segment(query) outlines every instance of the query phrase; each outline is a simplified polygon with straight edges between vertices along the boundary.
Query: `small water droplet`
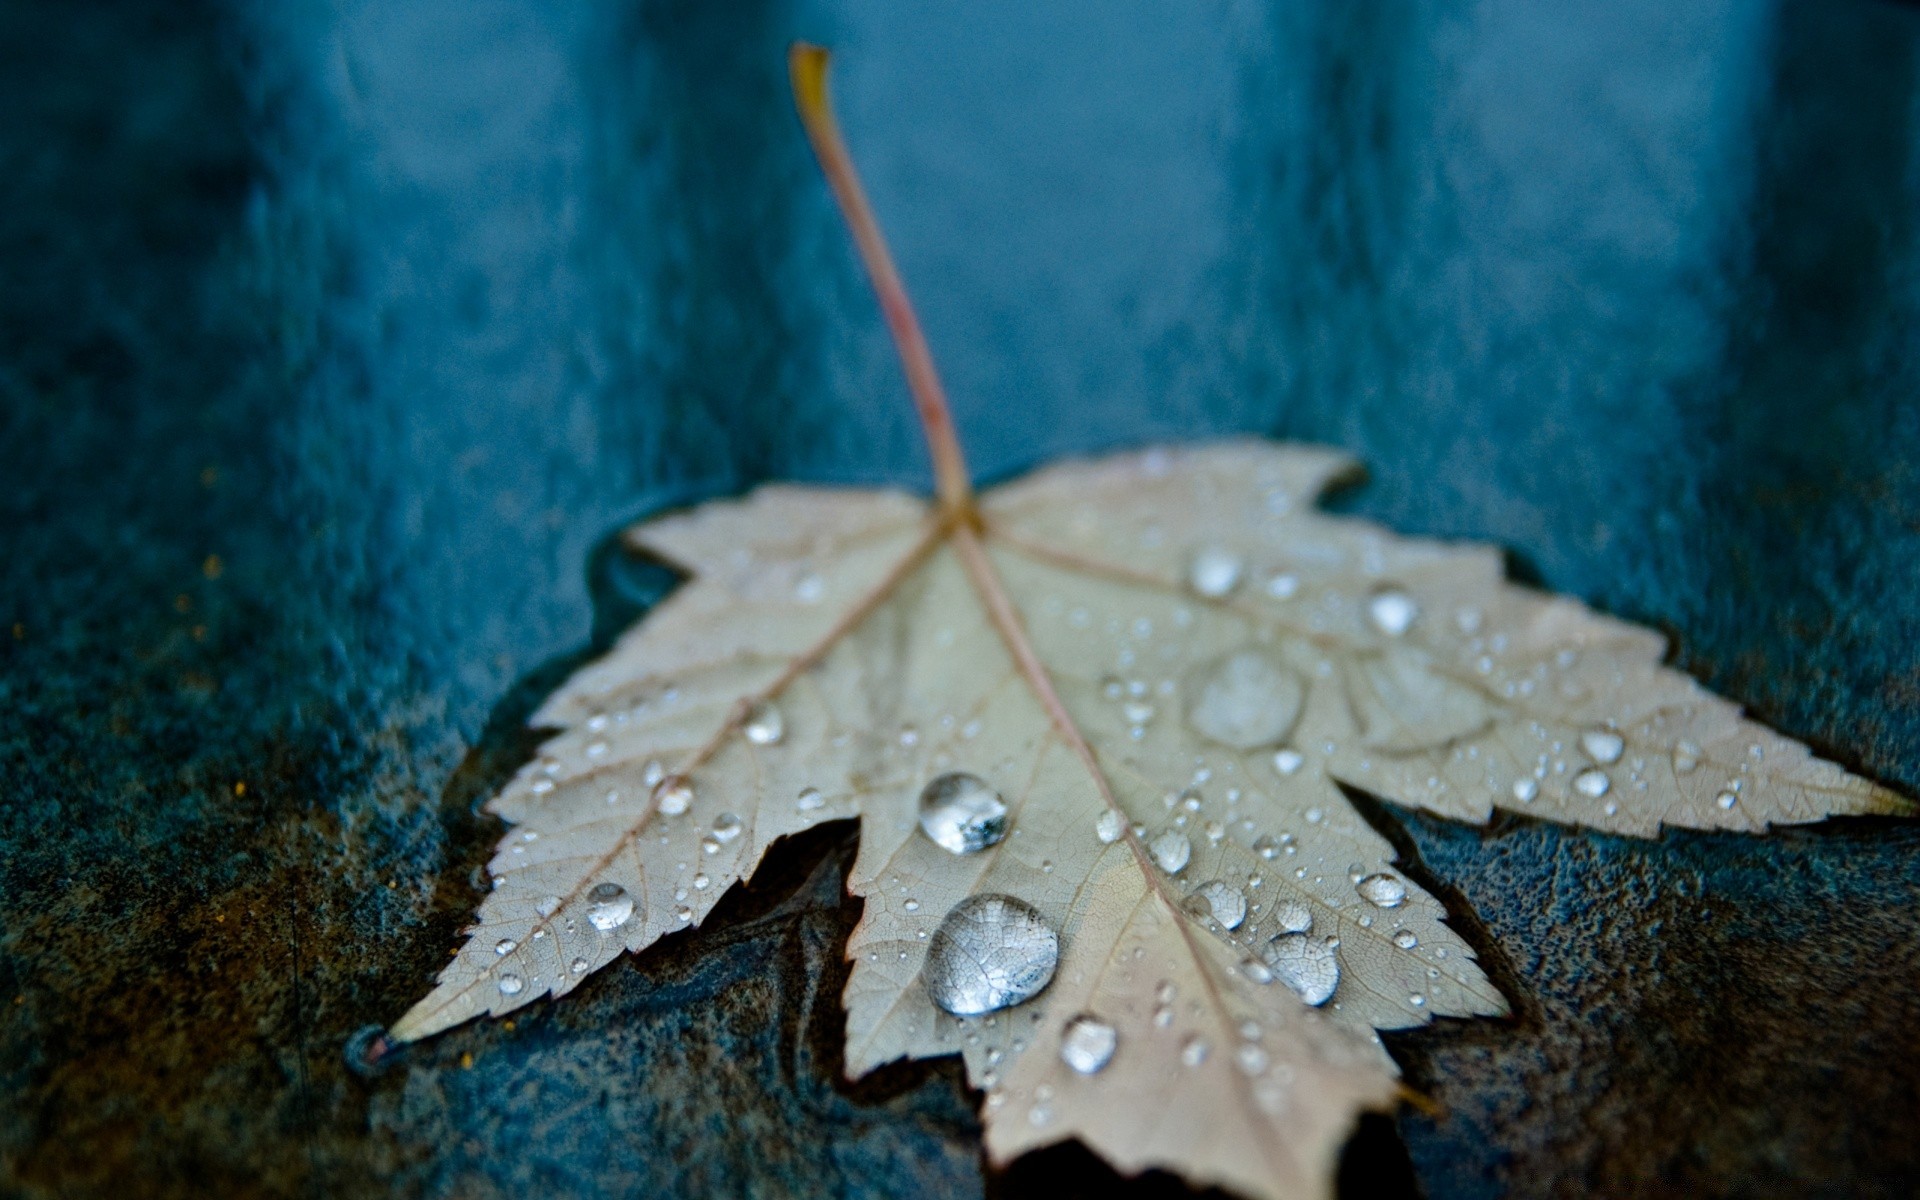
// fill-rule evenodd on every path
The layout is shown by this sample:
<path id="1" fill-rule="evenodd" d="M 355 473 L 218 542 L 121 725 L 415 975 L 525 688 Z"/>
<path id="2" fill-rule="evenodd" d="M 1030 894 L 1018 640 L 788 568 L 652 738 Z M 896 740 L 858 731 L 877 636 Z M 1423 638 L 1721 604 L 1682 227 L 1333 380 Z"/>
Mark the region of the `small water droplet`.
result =
<path id="1" fill-rule="evenodd" d="M 1204 1038 L 1195 1035 L 1188 1038 L 1182 1046 L 1180 1057 L 1183 1064 L 1189 1067 L 1198 1067 L 1206 1061 L 1210 1051 L 1210 1046 Z"/>
<path id="2" fill-rule="evenodd" d="M 1316 1006 L 1325 1004 L 1337 989 L 1340 973 L 1337 954 L 1331 941 L 1313 939 L 1302 933 L 1289 933 L 1273 938 L 1262 951 L 1264 959 L 1278 978 L 1298 994 L 1304 1002 Z"/>
<path id="3" fill-rule="evenodd" d="M 1411 950 L 1418 946 L 1418 937 L 1412 930 L 1402 929 L 1395 932 L 1392 939 L 1395 946 L 1403 950 Z"/>
<path id="4" fill-rule="evenodd" d="M 1261 858 L 1269 860 L 1276 858 L 1281 852 L 1282 843 L 1269 835 L 1261 835 L 1253 844 L 1252 848 Z"/>
<path id="5" fill-rule="evenodd" d="M 1118 1035 L 1114 1027 L 1090 1015 L 1082 1014 L 1071 1019 L 1064 1027 L 1059 1056 L 1070 1068 L 1082 1075 L 1095 1075 L 1108 1065 L 1117 1049 Z"/>
<path id="6" fill-rule="evenodd" d="M 524 982 L 520 976 L 516 974 L 507 973 L 500 976 L 497 984 L 499 992 L 503 995 L 512 996 L 522 991 L 524 987 Z"/>
<path id="7" fill-rule="evenodd" d="M 1240 890 L 1222 880 L 1214 880 L 1200 886 L 1188 899 L 1188 909 L 1197 916 L 1210 917 L 1224 928 L 1230 931 L 1238 928 L 1245 920 L 1248 909 L 1247 899 Z"/>
<path id="8" fill-rule="evenodd" d="M 1716 800 L 1717 806 L 1723 810 L 1730 810 L 1737 805 L 1737 796 L 1730 790 L 1719 794 Z"/>
<path id="9" fill-rule="evenodd" d="M 1624 752 L 1625 744 L 1624 739 L 1617 733 L 1610 730 L 1588 730 L 1581 735 L 1581 745 L 1583 749 L 1594 762 L 1600 765 L 1610 765 L 1618 761 Z"/>
<path id="10" fill-rule="evenodd" d="M 497 942 L 494 949 L 497 956 L 503 957 L 511 953 L 516 949 L 518 944 L 513 938 L 503 938 Z"/>
<path id="11" fill-rule="evenodd" d="M 692 882 L 695 890 L 707 890 L 710 886 L 710 877 L 704 873 L 700 873 L 695 875 Z"/>
<path id="12" fill-rule="evenodd" d="M 1267 594 L 1274 599 L 1284 600 L 1293 597 L 1299 590 L 1300 582 L 1297 576 L 1287 573 L 1279 573 L 1270 578 L 1266 587 Z"/>
<path id="13" fill-rule="evenodd" d="M 800 576 L 795 585 L 795 598 L 803 603 L 814 603 L 820 600 L 824 593 L 824 581 L 816 574 L 810 572 Z"/>
<path id="14" fill-rule="evenodd" d="M 1187 715 L 1188 724 L 1202 736 L 1233 749 L 1246 751 L 1280 741 L 1294 727 L 1306 692 L 1301 678 L 1264 650 L 1244 649 L 1225 656 L 1202 669 L 1194 691 L 1195 699 Z"/>
<path id="15" fill-rule="evenodd" d="M 1396 587 L 1387 587 L 1374 592 L 1367 602 L 1367 616 L 1377 631 L 1391 637 L 1400 637 L 1406 633 L 1417 618 L 1419 611 L 1417 604 L 1407 592 Z"/>
<path id="16" fill-rule="evenodd" d="M 1296 750 L 1289 748 L 1278 750 L 1274 755 L 1272 760 L 1276 771 L 1283 776 L 1290 776 L 1296 773 L 1304 763 L 1304 756 Z"/>
<path id="17" fill-rule="evenodd" d="M 1425 996 L 1419 993 L 1414 993 L 1409 996 L 1409 1002 L 1412 1006 L 1417 1008 L 1424 1007 L 1427 1002 Z"/>
<path id="18" fill-rule="evenodd" d="M 683 923 L 691 922 L 693 918 L 693 912 L 691 908 L 685 905 L 681 905 L 675 909 L 675 916 L 677 920 Z"/>
<path id="19" fill-rule="evenodd" d="M 588 892 L 586 914 L 589 923 L 602 932 L 608 932 L 627 923 L 633 915 L 635 908 L 634 899 L 622 885 L 610 882 L 604 882 L 596 885 Z"/>
<path id="20" fill-rule="evenodd" d="M 678 815 L 686 812 L 693 802 L 694 792 L 690 782 L 684 776 L 672 775 L 662 779 L 654 789 L 653 798 L 658 811 L 667 815 Z"/>
<path id="21" fill-rule="evenodd" d="M 1187 583 L 1196 594 L 1209 599 L 1220 599 L 1232 592 L 1240 583 L 1244 567 L 1241 559 L 1225 547 L 1209 546 L 1198 551 L 1190 562 Z"/>
<path id="22" fill-rule="evenodd" d="M 1690 773 L 1698 768 L 1702 755 L 1701 747 L 1690 741 L 1683 740 L 1676 743 L 1673 752 L 1673 763 L 1676 773 L 1681 774 Z"/>
<path id="23" fill-rule="evenodd" d="M 1143 725 L 1151 721 L 1156 714 L 1155 705 L 1142 701 L 1128 701 L 1122 705 L 1122 715 L 1128 723 L 1135 725 Z"/>
<path id="24" fill-rule="evenodd" d="M 1386 873 L 1377 873 L 1366 876 L 1355 884 L 1356 891 L 1363 899 L 1378 907 L 1387 908 L 1399 907 L 1407 899 L 1407 887 L 1399 877 Z"/>
<path id="25" fill-rule="evenodd" d="M 1101 844 L 1113 844 L 1125 833 L 1125 820 L 1118 811 L 1110 808 L 1102 812 L 1096 820 L 1096 836 Z"/>
<path id="26" fill-rule="evenodd" d="M 1249 1042 L 1239 1045 L 1235 1055 L 1235 1062 L 1242 1072 L 1250 1077 L 1259 1075 L 1265 1071 L 1269 1063 L 1269 1056 L 1261 1046 Z"/>
<path id="27" fill-rule="evenodd" d="M 1170 874 L 1178 874 L 1187 864 L 1191 856 L 1191 843 L 1185 834 L 1177 830 L 1167 830 L 1154 839 L 1150 847 L 1153 858 L 1162 869 Z"/>
<path id="28" fill-rule="evenodd" d="M 783 740 L 785 733 L 784 713 L 771 701 L 762 701 L 750 709 L 741 728 L 748 741 L 756 745 L 765 746 L 775 745 Z"/>
<path id="29" fill-rule="evenodd" d="M 590 964 L 586 958 L 582 957 L 577 957 L 570 963 L 570 970 L 575 974 L 584 974 L 588 969 Z"/>
<path id="30" fill-rule="evenodd" d="M 1017 1005 L 1035 996 L 1049 984 L 1058 961 L 1058 936 L 1034 908 L 1015 897 L 985 893 L 962 900 L 947 915 L 930 940 L 922 979 L 936 1006 L 956 1016 L 976 1016 Z"/>
<path id="31" fill-rule="evenodd" d="M 561 897 L 554 895 L 548 895 L 536 903 L 536 911 L 540 917 L 549 917 L 559 910 L 563 902 Z"/>
<path id="32" fill-rule="evenodd" d="M 1589 798 L 1597 799 L 1603 796 L 1610 790 L 1611 780 L 1605 772 L 1597 769 L 1588 769 L 1575 776 L 1572 786 L 1578 793 Z"/>
<path id="33" fill-rule="evenodd" d="M 823 793 L 818 788 L 808 787 L 800 792 L 796 801 L 796 808 L 802 812 L 814 811 L 824 807 L 826 803 Z"/>
<path id="34" fill-rule="evenodd" d="M 729 812 L 723 812 L 716 817 L 712 826 L 712 836 L 717 842 L 728 843 L 738 838 L 743 831 L 744 825 L 742 819 L 736 814 Z"/>
<path id="35" fill-rule="evenodd" d="M 1531 777 L 1521 777 L 1514 782 L 1511 789 L 1514 797 L 1524 803 L 1530 803 L 1537 797 L 1539 789 L 1537 781 Z"/>
<path id="36" fill-rule="evenodd" d="M 1313 917 L 1307 905 L 1296 900 L 1280 900 L 1274 905 L 1271 916 L 1277 929 L 1283 933 L 1304 933 L 1311 928 Z"/>
<path id="37" fill-rule="evenodd" d="M 976 853 L 996 844 L 1004 838 L 1007 828 L 1007 807 L 997 792 L 979 777 L 964 772 L 953 772 L 937 776 L 924 787 L 919 800 L 919 824 L 924 833 L 936 844 L 956 855 Z"/>

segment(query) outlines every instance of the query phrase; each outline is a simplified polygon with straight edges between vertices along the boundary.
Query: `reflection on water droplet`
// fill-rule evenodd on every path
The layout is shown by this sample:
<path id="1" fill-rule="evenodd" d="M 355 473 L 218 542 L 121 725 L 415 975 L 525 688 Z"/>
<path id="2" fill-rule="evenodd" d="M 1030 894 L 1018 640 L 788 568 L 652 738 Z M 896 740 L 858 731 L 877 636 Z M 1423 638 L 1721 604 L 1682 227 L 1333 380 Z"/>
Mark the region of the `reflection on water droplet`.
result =
<path id="1" fill-rule="evenodd" d="M 1301 933 L 1287 933 L 1272 939 L 1263 950 L 1263 956 L 1278 978 L 1298 994 L 1304 1002 L 1316 1006 L 1324 1004 L 1332 997 L 1338 985 L 1340 973 L 1336 951 L 1329 941 L 1315 940 Z"/>
<path id="2" fill-rule="evenodd" d="M 588 970 L 589 966 L 588 960 L 583 957 L 577 957 L 570 963 L 570 970 L 575 974 L 583 974 Z"/>
<path id="3" fill-rule="evenodd" d="M 1083 1014 L 1072 1018 L 1064 1027 L 1059 1056 L 1071 1069 L 1083 1075 L 1095 1075 L 1106 1067 L 1114 1055 L 1118 1040 L 1117 1030 L 1112 1026 L 1089 1015 Z"/>
<path id="4" fill-rule="evenodd" d="M 823 794 L 818 788 L 808 787 L 800 792 L 796 801 L 796 808 L 804 812 L 817 810 L 823 807 L 826 802 Z"/>
<path id="5" fill-rule="evenodd" d="M 785 730 L 784 716 L 779 708 L 770 700 L 754 705 L 750 710 L 742 726 L 743 732 L 748 741 L 756 745 L 766 746 L 777 744 L 784 738 Z"/>
<path id="6" fill-rule="evenodd" d="M 1248 909 L 1246 897 L 1240 890 L 1221 880 L 1214 880 L 1202 885 L 1188 898 L 1187 907 L 1195 916 L 1210 917 L 1228 931 L 1236 929 L 1244 922 Z"/>
<path id="7" fill-rule="evenodd" d="M 587 920 L 599 931 L 608 932 L 625 924 L 631 919 L 635 908 L 634 898 L 618 883 L 604 882 L 594 886 L 588 893 Z"/>
<path id="8" fill-rule="evenodd" d="M 548 895 L 536 903 L 536 911 L 540 917 L 547 917 L 553 915 L 561 906 L 563 902 L 560 896 L 554 895 Z"/>
<path id="9" fill-rule="evenodd" d="M 1514 782 L 1512 789 L 1513 796 L 1518 800 L 1524 803 L 1530 803 L 1537 797 L 1539 789 L 1537 781 L 1530 777 L 1522 777 Z"/>
<path id="10" fill-rule="evenodd" d="M 513 952 L 517 947 L 517 942 L 510 938 L 503 938 L 496 943 L 495 950 L 496 955 L 503 957 Z"/>
<path id="11" fill-rule="evenodd" d="M 1261 858 L 1269 860 L 1276 858 L 1281 852 L 1282 843 L 1269 835 L 1261 835 L 1253 844 L 1252 848 Z"/>
<path id="12" fill-rule="evenodd" d="M 1184 833 L 1170 828 L 1155 838 L 1150 847 L 1153 858 L 1159 866 L 1170 874 L 1178 874 L 1187 864 L 1191 856 L 1191 843 Z"/>
<path id="13" fill-rule="evenodd" d="M 1276 752 L 1273 757 L 1273 764 L 1277 772 L 1283 776 L 1290 776 L 1296 773 L 1304 762 L 1304 756 L 1296 750 L 1287 747 Z"/>
<path id="14" fill-rule="evenodd" d="M 1720 793 L 1716 799 L 1717 806 L 1723 810 L 1730 810 L 1737 805 L 1737 796 L 1730 791 Z"/>
<path id="15" fill-rule="evenodd" d="M 1007 829 L 1007 808 L 999 795 L 979 777 L 964 772 L 953 772 L 937 776 L 924 787 L 919 800 L 919 824 L 924 833 L 936 844 L 956 855 L 976 853 L 1002 841 Z"/>
<path id="16" fill-rule="evenodd" d="M 1419 610 L 1417 604 L 1407 592 L 1395 587 L 1386 587 L 1375 592 L 1367 602 L 1368 619 L 1378 631 L 1388 636 L 1397 637 L 1404 635 L 1417 618 Z"/>
<path id="17" fill-rule="evenodd" d="M 1096 822 L 1096 836 L 1101 844 L 1112 844 L 1122 836 L 1125 830 L 1125 820 L 1116 810 L 1109 808 L 1101 813 Z"/>
<path id="18" fill-rule="evenodd" d="M 717 816 L 712 826 L 712 835 L 715 840 L 724 843 L 731 842 L 740 836 L 744 828 L 742 819 L 736 813 L 724 812 Z"/>
<path id="19" fill-rule="evenodd" d="M 1588 730 L 1581 735 L 1581 744 L 1584 751 L 1599 765 L 1611 765 L 1620 759 L 1624 751 L 1624 740 L 1619 734 L 1609 730 Z"/>
<path id="20" fill-rule="evenodd" d="M 1295 900 L 1281 900 L 1274 905 L 1271 915 L 1276 928 L 1284 933 L 1304 933 L 1312 927 L 1312 912 L 1305 904 Z"/>
<path id="21" fill-rule="evenodd" d="M 517 994 L 523 990 L 524 982 L 521 977 L 515 974 L 508 973 L 500 975 L 497 985 L 501 994 L 509 996 Z"/>
<path id="22" fill-rule="evenodd" d="M 656 786 L 653 793 L 653 799 L 659 812 L 668 815 L 678 815 L 686 812 L 694 800 L 694 792 L 689 780 L 680 775 L 671 775 L 663 778 Z"/>
<path id="23" fill-rule="evenodd" d="M 1359 880 L 1355 886 L 1359 895 L 1373 905 L 1384 908 L 1398 907 L 1407 899 L 1407 887 L 1399 877 L 1385 873 L 1376 873 Z"/>
<path id="24" fill-rule="evenodd" d="M 1210 1046 L 1204 1038 L 1195 1035 L 1188 1038 L 1182 1046 L 1180 1057 L 1183 1064 L 1189 1067 L 1198 1067 L 1206 1061 L 1210 1051 Z"/>
<path id="25" fill-rule="evenodd" d="M 1609 776 L 1603 771 L 1596 769 L 1590 769 L 1580 773 L 1573 781 L 1573 788 L 1583 796 L 1596 799 L 1602 797 L 1609 791 L 1611 784 Z"/>
<path id="26" fill-rule="evenodd" d="M 691 922 L 693 915 L 692 909 L 687 906 L 683 905 L 676 908 L 675 913 L 676 919 L 683 923 Z"/>
<path id="27" fill-rule="evenodd" d="M 1196 594 L 1209 599 L 1222 599 L 1237 587 L 1242 577 L 1243 563 L 1239 557 L 1223 547 L 1211 546 L 1199 550 L 1191 561 L 1188 574 L 1188 585 Z"/>
<path id="28" fill-rule="evenodd" d="M 1402 929 L 1393 933 L 1393 941 L 1396 947 L 1405 950 L 1414 949 L 1418 944 L 1418 937 L 1412 930 Z"/>
<path id="29" fill-rule="evenodd" d="M 949 912 L 929 942 L 923 980 L 930 997 L 938 1007 L 956 1016 L 975 1016 L 1017 1005 L 1035 996 L 1049 984 L 1058 961 L 1058 936 L 1033 907 L 1016 898 L 996 893 L 965 898 Z"/>
<path id="30" fill-rule="evenodd" d="M 1233 749 L 1245 751 L 1280 741 L 1292 728 L 1300 712 L 1306 689 L 1299 677 L 1268 652 L 1246 648 L 1226 656 L 1203 668 L 1193 690 L 1194 699 L 1187 715 L 1189 725 L 1202 736 Z"/>

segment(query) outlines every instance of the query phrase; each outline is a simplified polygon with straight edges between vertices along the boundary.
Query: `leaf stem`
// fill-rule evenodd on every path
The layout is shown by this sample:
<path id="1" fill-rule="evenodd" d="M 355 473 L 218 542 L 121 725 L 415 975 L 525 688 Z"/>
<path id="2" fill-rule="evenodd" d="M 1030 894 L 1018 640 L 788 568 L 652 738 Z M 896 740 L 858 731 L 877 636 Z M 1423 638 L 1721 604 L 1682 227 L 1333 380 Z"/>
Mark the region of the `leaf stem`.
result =
<path id="1" fill-rule="evenodd" d="M 825 84 L 830 53 L 822 47 L 796 41 L 789 50 L 790 76 L 797 110 L 829 184 L 856 242 L 902 362 L 932 458 L 940 507 L 950 518 L 973 520 L 973 491 L 945 394 L 917 318 L 838 129 Z"/>

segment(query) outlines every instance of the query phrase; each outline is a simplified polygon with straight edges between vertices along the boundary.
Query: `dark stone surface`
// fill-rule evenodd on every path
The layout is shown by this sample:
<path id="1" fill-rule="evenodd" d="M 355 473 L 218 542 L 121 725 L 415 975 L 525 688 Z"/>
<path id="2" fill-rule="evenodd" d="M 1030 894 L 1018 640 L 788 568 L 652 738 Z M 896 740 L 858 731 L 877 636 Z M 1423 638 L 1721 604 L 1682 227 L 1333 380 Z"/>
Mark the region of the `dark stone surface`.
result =
<path id="1" fill-rule="evenodd" d="M 838 1079 L 845 826 L 788 848 L 715 919 L 512 1021 L 452 1031 L 371 1072 L 349 1066 L 348 1039 L 415 999 L 467 916 L 496 825 L 474 807 L 533 744 L 518 726 L 537 698 L 664 586 L 605 540 L 636 515 L 772 478 L 925 483 L 926 469 L 883 330 L 786 105 L 781 52 L 796 34 L 838 45 L 843 116 L 943 364 L 977 468 L 1001 478 L 1057 453 L 1246 430 L 1335 442 L 1369 461 L 1375 481 L 1340 502 L 1409 531 L 1501 541 L 1525 577 L 1673 633 L 1678 664 L 1825 752 L 1912 794 L 1920 780 L 1920 407 L 1916 13 L 1876 3 L 1437 5 L 1075 5 L 714 2 L 11 0 L 0 1 L 0 503 L 0 1191 L 36 1195 L 1095 1195 L 1113 1181 L 1072 1146 L 985 1173 L 970 1102 L 951 1063 L 895 1067 L 854 1085 Z M 1476 831 L 1373 806 L 1491 964 L 1517 1016 L 1393 1036 L 1392 1049 L 1442 1113 L 1368 1122 L 1345 1165 L 1352 1194 L 1909 1195 L 1920 1189 L 1920 825 L 1853 821 L 1772 836 L 1619 840 L 1510 820 Z"/>

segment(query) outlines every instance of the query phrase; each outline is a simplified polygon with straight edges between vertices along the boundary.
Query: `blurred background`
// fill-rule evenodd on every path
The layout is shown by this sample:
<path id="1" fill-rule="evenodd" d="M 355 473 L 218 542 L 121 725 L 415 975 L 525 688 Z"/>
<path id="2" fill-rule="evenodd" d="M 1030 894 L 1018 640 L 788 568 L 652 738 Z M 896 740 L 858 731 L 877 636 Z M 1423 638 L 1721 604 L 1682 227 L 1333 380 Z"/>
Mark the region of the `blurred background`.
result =
<path id="1" fill-rule="evenodd" d="M 941 364 L 975 470 L 998 480 L 1058 455 L 1248 431 L 1337 444 L 1368 462 L 1372 481 L 1334 502 L 1411 532 L 1500 542 L 1519 577 L 1670 632 L 1677 664 L 1825 754 L 1913 795 L 1920 782 L 1920 258 L 1916 258 L 1920 11 L 1875 0 L 1669 3 L 952 3 L 449 0 L 0 0 L 0 1191 L 10 1195 L 1178 1195 L 1164 1177 L 1128 1185 L 1072 1146 L 987 1172 L 970 1098 L 950 1062 L 838 1079 L 846 826 L 790 846 L 711 921 L 512 1021 L 454 1031 L 369 1070 L 349 1042 L 416 999 L 470 913 L 498 824 L 476 807 L 535 744 L 521 726 L 541 694 L 643 611 L 670 582 L 608 541 L 633 518 L 776 478 L 926 487 L 930 476 L 890 343 L 789 105 L 783 49 L 796 36 L 833 45 L 841 119 Z M 1920 1185 L 1920 835 L 1910 822 L 1842 822 L 1758 839 L 1677 834 L 1643 844 L 1508 819 L 1468 830 L 1378 806 L 1387 827 L 1517 1004 L 1513 1022 L 1448 1023 L 1388 1042 L 1437 1111 L 1368 1119 L 1342 1173 L 1348 1195 L 1911 1195 Z"/>

